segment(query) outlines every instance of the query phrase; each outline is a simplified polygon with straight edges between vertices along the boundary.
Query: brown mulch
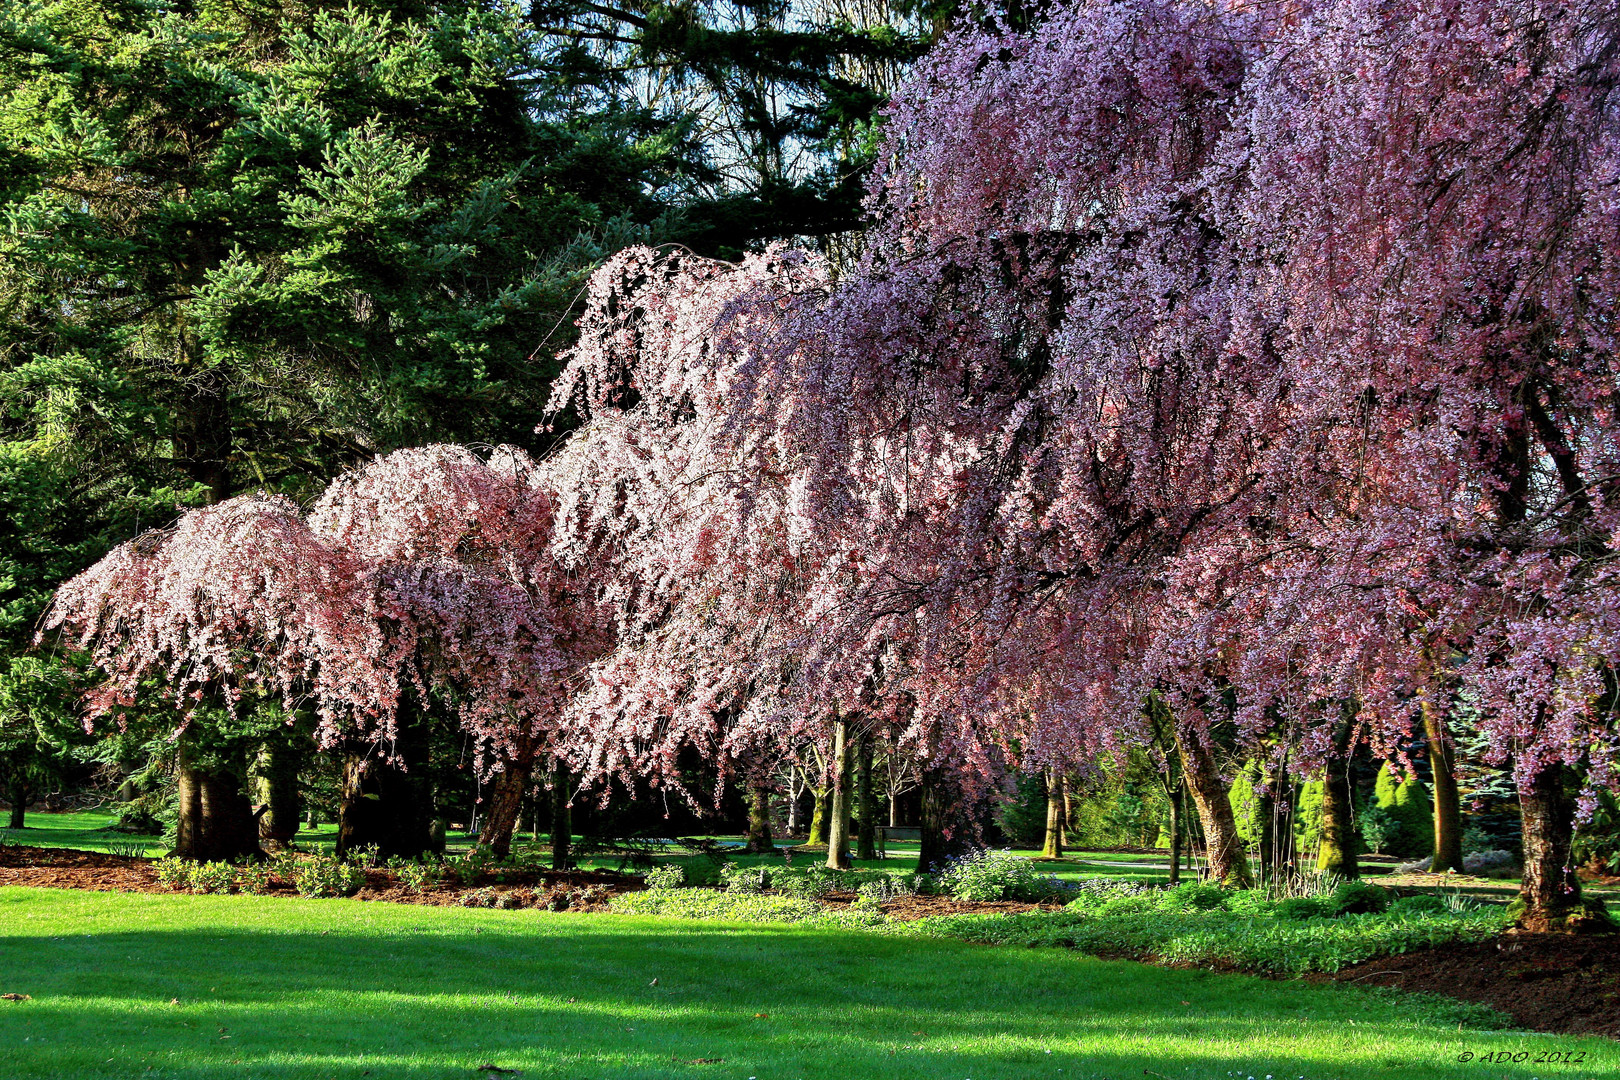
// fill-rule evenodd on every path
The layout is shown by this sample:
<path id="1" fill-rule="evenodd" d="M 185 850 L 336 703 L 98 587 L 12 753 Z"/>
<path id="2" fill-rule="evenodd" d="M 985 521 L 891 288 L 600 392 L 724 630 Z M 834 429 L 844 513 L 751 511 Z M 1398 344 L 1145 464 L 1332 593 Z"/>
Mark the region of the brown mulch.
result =
<path id="1" fill-rule="evenodd" d="M 1509 933 L 1482 943 L 1459 943 L 1374 959 L 1329 975 L 1311 976 L 1311 981 L 1375 985 L 1438 994 L 1488 1005 L 1512 1016 L 1517 1023 L 1529 1030 L 1620 1038 L 1620 934 L 1588 935 Z"/>
<path id="2" fill-rule="evenodd" d="M 572 911 L 606 911 L 608 898 L 616 894 L 644 889 L 641 877 L 593 870 L 559 872 L 498 870 L 484 875 L 470 885 L 438 884 L 419 892 L 401 887 L 391 870 L 367 869 L 365 884 L 353 899 L 433 906 L 526 907 L 566 908 Z M 150 859 L 68 849 L 42 848 L 7 844 L 0 847 L 0 887 L 8 885 L 106 891 L 161 893 L 177 892 L 158 881 Z M 288 884 L 276 884 L 263 895 L 292 897 L 298 894 Z"/>

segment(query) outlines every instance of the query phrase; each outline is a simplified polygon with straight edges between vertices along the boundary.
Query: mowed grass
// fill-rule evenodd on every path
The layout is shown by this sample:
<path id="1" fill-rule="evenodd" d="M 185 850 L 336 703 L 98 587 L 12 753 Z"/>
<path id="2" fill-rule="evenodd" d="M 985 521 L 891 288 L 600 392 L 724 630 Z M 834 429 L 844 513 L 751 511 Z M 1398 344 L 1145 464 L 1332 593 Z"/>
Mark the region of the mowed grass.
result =
<path id="1" fill-rule="evenodd" d="M 521 1070 L 525 1080 L 660 1077 L 997 1080 L 1020 1078 L 1230 1077 L 1323 1078 L 1609 1076 L 1620 1066 L 1620 1046 L 1611 1041 L 1465 1030 L 1448 1008 L 1364 991 L 1089 959 L 1063 950 L 1005 949 L 823 929 L 272 898 L 144 895 L 0 888 L 0 993 L 29 994 L 32 1000 L 0 1003 L 0 1076 L 8 1078 L 482 1078 L 481 1065 Z M 1581 1067 L 1461 1064 L 1459 1055 L 1497 1049 L 1585 1051 Z"/>

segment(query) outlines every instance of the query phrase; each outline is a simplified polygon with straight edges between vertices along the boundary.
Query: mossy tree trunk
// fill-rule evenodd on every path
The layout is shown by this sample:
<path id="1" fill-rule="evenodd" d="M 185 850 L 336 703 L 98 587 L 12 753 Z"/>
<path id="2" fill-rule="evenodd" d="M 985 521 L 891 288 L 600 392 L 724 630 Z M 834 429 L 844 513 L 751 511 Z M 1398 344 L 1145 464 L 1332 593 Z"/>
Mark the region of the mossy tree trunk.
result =
<path id="1" fill-rule="evenodd" d="M 929 873 L 936 871 L 946 861 L 948 854 L 944 831 L 947 819 L 947 791 L 942 779 L 930 768 L 922 771 L 918 790 L 920 803 L 918 872 Z"/>
<path id="2" fill-rule="evenodd" d="M 747 826 L 746 850 L 751 853 L 771 853 L 775 851 L 771 830 L 769 801 L 770 791 L 768 784 L 762 780 L 758 780 L 750 787 L 750 796 Z"/>
<path id="3" fill-rule="evenodd" d="M 807 842 L 812 845 L 829 843 L 830 827 L 830 810 L 831 788 L 812 785 L 813 807 Z"/>
<path id="4" fill-rule="evenodd" d="M 1042 858 L 1061 859 L 1063 854 L 1064 798 L 1064 783 L 1061 773 L 1054 769 L 1047 769 L 1045 776 L 1047 795 L 1047 808 Z"/>
<path id="5" fill-rule="evenodd" d="M 26 808 L 32 796 L 30 789 L 22 777 L 18 776 L 13 778 L 7 790 L 7 797 L 10 804 L 9 817 L 9 828 L 19 830 L 25 828 Z"/>
<path id="6" fill-rule="evenodd" d="M 504 857 L 509 854 L 524 799 L 531 786 L 536 753 L 532 750 L 525 750 L 503 763 L 503 770 L 492 778 L 489 791 L 484 804 L 484 815 L 479 834 L 478 844 L 487 848 L 497 856 Z"/>
<path id="7" fill-rule="evenodd" d="M 1178 782 L 1169 794 L 1169 845 L 1170 857 L 1169 882 L 1172 886 L 1180 883 L 1182 851 L 1183 827 L 1182 823 L 1184 786 Z"/>
<path id="8" fill-rule="evenodd" d="M 1350 774 L 1354 721 L 1348 706 L 1334 729 L 1332 740 L 1332 757 L 1323 773 L 1323 795 L 1321 813 L 1320 846 L 1317 863 L 1319 871 L 1348 879 L 1359 878 L 1358 839 L 1354 825 L 1353 786 Z"/>

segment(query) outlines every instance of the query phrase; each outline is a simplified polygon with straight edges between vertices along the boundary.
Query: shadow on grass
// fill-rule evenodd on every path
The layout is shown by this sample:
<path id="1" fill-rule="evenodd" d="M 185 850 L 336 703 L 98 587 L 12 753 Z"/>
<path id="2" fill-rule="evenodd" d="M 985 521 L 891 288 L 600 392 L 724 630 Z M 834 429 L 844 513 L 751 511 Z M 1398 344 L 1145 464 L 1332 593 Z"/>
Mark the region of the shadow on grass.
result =
<path id="1" fill-rule="evenodd" d="M 402 1077 L 475 1077 L 483 1064 L 522 1070 L 524 1077 L 608 1078 L 677 1076 L 1050 1078 L 1160 1076 L 1374 1077 L 1398 1065 L 1404 1076 L 1473 1076 L 1455 1061 L 1457 1046 L 1500 1041 L 1501 1036 L 1443 1031 L 1418 1008 L 1340 989 L 1092 960 L 1053 950 L 1012 950 L 850 933 L 531 913 L 375 911 L 338 902 L 270 905 L 245 898 L 144 898 L 113 897 L 59 906 L 29 932 L 0 934 L 0 992 L 30 993 L 32 1001 L 0 1004 L 0 1075 L 10 1080 L 38 1077 Z M 0 918 L 27 915 L 26 890 L 10 890 Z M 113 930 L 118 920 L 166 920 L 169 925 Z"/>

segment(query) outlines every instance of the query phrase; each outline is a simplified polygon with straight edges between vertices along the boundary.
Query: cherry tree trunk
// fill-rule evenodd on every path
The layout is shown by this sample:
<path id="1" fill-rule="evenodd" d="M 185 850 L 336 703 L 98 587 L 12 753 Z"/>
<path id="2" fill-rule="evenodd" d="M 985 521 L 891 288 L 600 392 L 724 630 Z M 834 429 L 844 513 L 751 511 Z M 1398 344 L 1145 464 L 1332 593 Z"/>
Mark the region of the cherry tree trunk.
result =
<path id="1" fill-rule="evenodd" d="M 1061 858 L 1063 853 L 1064 800 L 1064 784 L 1061 776 L 1056 770 L 1048 769 L 1045 777 L 1047 792 L 1047 807 L 1044 843 L 1042 853 L 1043 858 L 1056 859 Z"/>
<path id="2" fill-rule="evenodd" d="M 176 841 L 172 854 L 199 862 L 231 860 L 246 857 L 263 857 L 258 841 L 258 829 L 241 774 L 220 765 L 203 766 L 187 738 L 183 736 L 177 749 L 176 768 L 178 795 Z"/>
<path id="3" fill-rule="evenodd" d="M 1253 879 L 1242 841 L 1238 834 L 1229 796 L 1228 785 L 1221 775 L 1213 751 L 1195 734 L 1185 737 L 1178 731 L 1176 737 L 1187 788 L 1191 792 L 1205 833 L 1210 878 L 1236 888 L 1253 888 Z"/>
<path id="4" fill-rule="evenodd" d="M 830 868 L 843 869 L 851 866 L 849 850 L 849 826 L 851 818 L 851 750 L 848 719 L 837 717 L 833 723 L 833 773 L 829 812 L 828 846 L 826 865 Z"/>
<path id="5" fill-rule="evenodd" d="M 1455 772 L 1455 752 L 1450 740 L 1444 712 L 1426 700 L 1422 707 L 1422 716 L 1428 745 L 1427 750 L 1432 776 L 1434 843 L 1430 872 L 1463 871 L 1462 836 L 1460 797 Z"/>
<path id="6" fill-rule="evenodd" d="M 550 808 L 551 812 L 550 832 L 552 869 L 561 871 L 570 868 L 571 862 L 572 817 L 570 802 L 570 777 L 566 763 L 559 757 L 553 761 Z"/>
<path id="7" fill-rule="evenodd" d="M 860 739 L 857 754 L 856 789 L 859 817 L 856 853 L 857 859 L 868 860 L 876 859 L 877 806 L 873 791 L 873 737 L 868 733 Z"/>
<path id="8" fill-rule="evenodd" d="M 1520 888 L 1522 907 L 1516 921 L 1527 929 L 1541 931 L 1562 928 L 1569 914 L 1580 906 L 1580 884 L 1571 864 L 1574 804 L 1564 779 L 1562 765 L 1545 766 L 1519 793 L 1524 853 L 1524 870 Z"/>
<path id="9" fill-rule="evenodd" d="M 342 771 L 336 855 L 344 857 L 363 848 L 375 846 L 382 857 L 415 858 L 434 849 L 432 787 L 421 764 L 413 770 L 408 758 L 404 768 L 386 759 L 378 747 L 351 744 L 346 750 Z"/>
<path id="10" fill-rule="evenodd" d="M 942 866 L 949 857 L 944 832 L 947 818 L 946 790 L 944 785 L 931 769 L 924 769 L 919 784 L 920 817 L 918 871 L 924 873 L 932 873 Z"/>
<path id="11" fill-rule="evenodd" d="M 479 846 L 485 847 L 501 858 L 509 854 L 524 798 L 529 790 L 533 768 L 533 754 L 526 754 L 519 758 L 506 762 L 502 771 L 493 777 L 484 806 L 484 816 L 478 840 Z"/>
<path id="12" fill-rule="evenodd" d="M 764 781 L 758 781 L 750 788 L 746 843 L 746 850 L 751 853 L 773 853 L 775 849 L 771 832 L 769 805 L 770 790 Z"/>

